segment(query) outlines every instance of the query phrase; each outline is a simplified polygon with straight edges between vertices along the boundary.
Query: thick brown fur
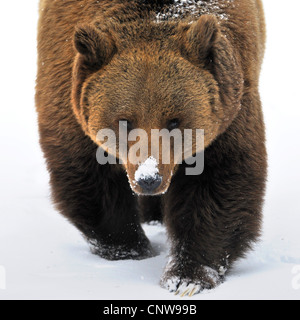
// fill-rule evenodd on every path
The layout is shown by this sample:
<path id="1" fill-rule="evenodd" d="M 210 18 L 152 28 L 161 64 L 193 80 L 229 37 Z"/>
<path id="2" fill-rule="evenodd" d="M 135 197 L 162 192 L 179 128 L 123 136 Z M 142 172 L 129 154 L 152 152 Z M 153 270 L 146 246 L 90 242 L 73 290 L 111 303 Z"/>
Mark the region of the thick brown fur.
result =
<path id="1" fill-rule="evenodd" d="M 50 174 L 54 201 L 61 213 L 77 227 L 91 244 L 95 253 L 107 259 L 141 259 L 155 254 L 141 226 L 141 215 L 145 221 L 164 219 L 171 243 L 171 260 L 162 279 L 162 285 L 166 286 L 174 280 L 177 286 L 182 282 L 195 283 L 204 288 L 211 288 L 217 285 L 235 260 L 243 256 L 260 234 L 263 200 L 266 177 L 266 158 L 264 125 L 258 88 L 260 69 L 264 54 L 265 28 L 261 0 L 207 0 L 198 14 L 181 13 L 175 15 L 173 11 L 178 10 L 172 1 L 70 0 L 63 1 L 41 0 L 38 42 L 38 70 L 36 96 L 36 104 L 39 117 L 40 138 Z M 120 119 L 130 119 L 132 126 L 146 130 L 166 128 L 169 120 L 180 119 L 179 129 L 205 129 L 205 169 L 201 176 L 187 176 L 185 172 L 186 164 L 175 165 L 174 158 L 170 165 L 158 165 L 163 182 L 155 197 L 137 197 L 131 188 L 136 165 L 99 165 L 96 160 L 97 131 L 106 127 L 117 131 Z M 207 267 L 219 273 L 218 277 L 210 277 Z M 136 194 L 142 193 L 137 187 Z"/>

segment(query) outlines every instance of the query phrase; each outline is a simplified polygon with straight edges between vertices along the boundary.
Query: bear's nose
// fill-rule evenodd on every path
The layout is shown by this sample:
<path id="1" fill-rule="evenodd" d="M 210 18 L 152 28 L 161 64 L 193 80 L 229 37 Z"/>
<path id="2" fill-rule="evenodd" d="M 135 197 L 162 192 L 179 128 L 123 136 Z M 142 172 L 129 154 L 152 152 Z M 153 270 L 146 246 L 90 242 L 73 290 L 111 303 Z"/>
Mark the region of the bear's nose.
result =
<path id="1" fill-rule="evenodd" d="M 162 177 L 158 175 L 154 176 L 156 177 L 146 177 L 137 181 L 139 186 L 140 186 L 145 194 L 151 194 L 161 185 L 162 181 Z"/>

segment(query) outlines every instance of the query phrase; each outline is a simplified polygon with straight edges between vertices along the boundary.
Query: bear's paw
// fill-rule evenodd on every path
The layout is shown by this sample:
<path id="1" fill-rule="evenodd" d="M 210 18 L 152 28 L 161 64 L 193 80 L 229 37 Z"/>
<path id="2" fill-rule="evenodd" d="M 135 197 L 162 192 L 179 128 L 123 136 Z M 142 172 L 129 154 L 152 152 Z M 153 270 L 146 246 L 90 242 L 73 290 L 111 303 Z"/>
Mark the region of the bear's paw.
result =
<path id="1" fill-rule="evenodd" d="M 138 246 L 131 247 L 127 245 L 109 245 L 101 243 L 97 241 L 89 241 L 90 247 L 91 252 L 96 255 L 104 259 L 112 261 L 123 260 L 141 260 L 150 258 L 156 255 L 148 239 L 144 239 L 144 241 L 139 242 Z"/>
<path id="2" fill-rule="evenodd" d="M 187 296 L 191 297 L 204 291 L 213 289 L 222 283 L 224 279 L 224 273 L 221 267 L 219 272 L 209 267 L 205 266 L 201 266 L 199 269 L 197 279 L 190 279 L 187 277 L 177 276 L 175 272 L 171 270 L 167 270 L 161 281 L 161 286 L 166 289 L 170 292 L 183 297 Z"/>

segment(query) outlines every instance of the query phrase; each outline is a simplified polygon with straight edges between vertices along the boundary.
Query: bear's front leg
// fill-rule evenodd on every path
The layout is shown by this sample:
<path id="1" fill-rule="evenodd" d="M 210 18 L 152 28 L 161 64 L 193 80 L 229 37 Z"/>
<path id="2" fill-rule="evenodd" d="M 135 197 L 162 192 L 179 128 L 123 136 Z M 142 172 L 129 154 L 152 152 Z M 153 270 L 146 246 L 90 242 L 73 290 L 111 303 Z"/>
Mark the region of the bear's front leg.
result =
<path id="1" fill-rule="evenodd" d="M 131 191 L 126 174 L 122 170 L 117 170 L 113 167 L 101 169 L 109 172 L 109 175 L 102 174 L 101 188 L 93 192 L 98 192 L 98 199 L 99 201 L 98 208 L 90 206 L 90 211 L 95 210 L 94 222 L 90 224 L 87 218 L 82 225 L 76 225 L 83 231 L 85 236 L 90 244 L 92 252 L 108 260 L 115 260 L 134 259 L 138 260 L 148 258 L 154 255 L 152 247 L 141 226 L 136 196 Z"/>
<path id="2" fill-rule="evenodd" d="M 206 163 L 204 173 L 200 176 L 186 176 L 184 167 L 182 165 L 173 178 L 171 186 L 165 197 L 165 221 L 168 231 L 171 244 L 171 257 L 161 281 L 161 285 L 170 291 L 182 295 L 194 295 L 205 289 L 211 289 L 221 284 L 227 271 L 236 259 L 242 257 L 259 235 L 261 219 L 261 208 L 264 186 L 264 172 L 251 171 L 251 166 L 241 160 L 240 156 L 231 160 L 221 157 L 212 157 L 206 156 Z M 215 163 L 221 159 L 222 163 Z"/>
<path id="3" fill-rule="evenodd" d="M 103 258 L 110 260 L 133 259 L 141 259 L 153 256 L 153 249 L 141 226 L 136 197 L 131 190 L 125 171 L 116 165 L 99 165 L 95 159 L 96 147 L 86 139 L 81 143 L 87 147 L 80 154 L 69 148 L 43 144 L 48 160 L 48 166 L 50 173 L 53 198 L 60 212 L 72 223 L 78 228 L 91 246 L 92 252 Z"/>
<path id="4" fill-rule="evenodd" d="M 224 245 L 223 241 L 222 232 L 219 228 L 219 223 L 215 213 L 208 203 L 205 203 L 205 198 L 209 196 L 209 190 L 203 190 L 201 177 L 186 177 L 179 171 L 173 179 L 171 186 L 165 197 L 165 220 L 171 243 L 171 255 L 163 276 L 161 281 L 161 285 L 168 290 L 177 294 L 191 296 L 200 292 L 205 289 L 212 289 L 221 283 L 227 269 L 227 259 L 228 253 L 223 249 Z"/>

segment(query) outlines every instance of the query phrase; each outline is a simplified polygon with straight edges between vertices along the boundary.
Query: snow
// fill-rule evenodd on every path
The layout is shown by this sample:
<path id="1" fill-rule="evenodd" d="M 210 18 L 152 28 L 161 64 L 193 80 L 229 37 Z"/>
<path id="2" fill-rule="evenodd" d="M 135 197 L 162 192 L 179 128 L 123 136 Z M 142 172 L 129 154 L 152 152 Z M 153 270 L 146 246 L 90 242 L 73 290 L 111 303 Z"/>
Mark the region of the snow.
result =
<path id="1" fill-rule="evenodd" d="M 185 17 L 191 17 L 192 19 L 204 14 L 213 15 L 217 17 L 221 20 L 226 20 L 230 17 L 224 12 L 224 8 L 230 6 L 234 6 L 234 0 L 212 0 L 208 1 L 196 0 L 174 0 L 174 4 L 170 5 L 167 10 L 162 11 L 157 13 L 155 21 L 158 23 L 169 20 Z"/>
<path id="2" fill-rule="evenodd" d="M 150 178 L 151 178 L 155 179 L 159 172 L 157 160 L 153 157 L 151 155 L 145 162 L 141 163 L 135 174 L 135 181 L 146 180 Z"/>
<path id="3" fill-rule="evenodd" d="M 181 298 L 160 287 L 159 282 L 168 258 L 168 243 L 164 227 L 158 224 L 145 225 L 145 230 L 157 253 L 156 257 L 142 261 L 106 261 L 91 254 L 88 246 L 77 230 L 56 212 L 51 203 L 47 174 L 43 157 L 38 144 L 37 122 L 34 106 L 34 85 L 36 69 L 35 39 L 36 33 L 37 1 L 26 1 L 17 0 L 3 2 L 0 14 L 2 49 L 0 63 L 1 77 L 0 140 L 0 280 L 5 271 L 5 291 L 0 283 L 0 299 L 151 299 L 205 300 L 232 299 L 300 299 L 300 205 L 299 201 L 300 159 L 299 141 L 300 137 L 299 117 L 300 113 L 299 98 L 299 49 L 296 32 L 300 27 L 298 16 L 300 5 L 299 0 L 285 0 L 284 7 L 293 8 L 287 13 L 280 0 L 264 0 L 268 27 L 268 48 L 261 81 L 261 90 L 267 129 L 269 160 L 269 176 L 264 215 L 264 229 L 262 240 L 246 258 L 236 263 L 228 275 L 226 281 L 216 289 L 191 297 Z"/>

